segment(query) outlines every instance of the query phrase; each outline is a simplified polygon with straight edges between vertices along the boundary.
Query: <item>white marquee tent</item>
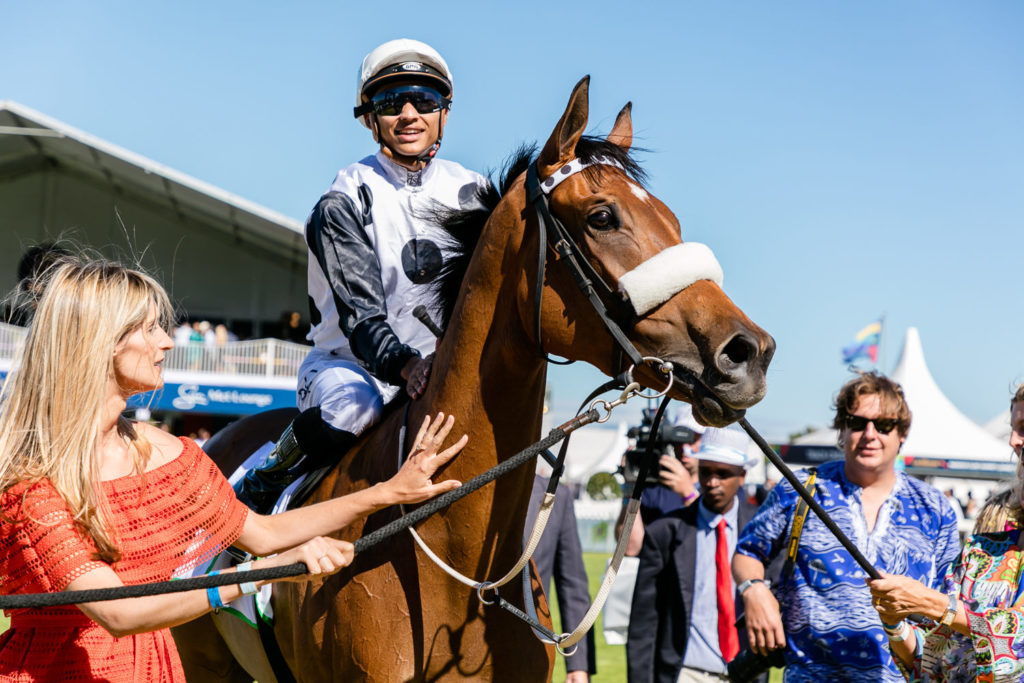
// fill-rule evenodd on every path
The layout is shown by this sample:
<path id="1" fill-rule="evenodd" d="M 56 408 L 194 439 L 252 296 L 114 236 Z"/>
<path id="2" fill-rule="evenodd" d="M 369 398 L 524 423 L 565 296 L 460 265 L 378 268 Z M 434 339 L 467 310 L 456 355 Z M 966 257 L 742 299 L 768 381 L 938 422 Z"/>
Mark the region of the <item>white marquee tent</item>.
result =
<path id="1" fill-rule="evenodd" d="M 1000 441 L 960 412 L 938 387 L 926 365 L 917 328 L 907 329 L 903 351 L 891 377 L 903 385 L 906 397 L 913 413 L 913 424 L 903 449 L 905 459 L 941 459 L 947 460 L 951 470 L 963 467 L 1012 473 L 1014 464 L 1008 443 Z"/>
<path id="2" fill-rule="evenodd" d="M 1010 434 L 1010 411 L 1007 409 L 999 414 L 984 425 L 984 429 L 990 434 L 999 440 L 1004 442 L 1008 442 Z"/>

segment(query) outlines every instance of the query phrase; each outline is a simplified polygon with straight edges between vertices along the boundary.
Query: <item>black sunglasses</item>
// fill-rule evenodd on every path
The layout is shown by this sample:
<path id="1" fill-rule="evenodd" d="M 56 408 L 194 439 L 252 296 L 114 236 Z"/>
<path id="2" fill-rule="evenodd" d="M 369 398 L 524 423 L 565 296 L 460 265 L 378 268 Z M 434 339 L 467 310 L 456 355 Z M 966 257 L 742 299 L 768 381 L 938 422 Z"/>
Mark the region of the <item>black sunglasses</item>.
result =
<path id="1" fill-rule="evenodd" d="M 428 114 L 436 112 L 450 105 L 450 101 L 438 91 L 428 86 L 406 85 L 387 89 L 377 92 L 370 100 L 369 105 L 371 110 L 378 115 L 387 116 L 396 116 L 400 114 L 406 103 L 411 103 L 419 114 Z"/>
<path id="2" fill-rule="evenodd" d="M 888 434 L 899 425 L 900 420 L 897 418 L 875 418 L 873 419 L 855 415 L 847 414 L 844 417 L 845 426 L 852 431 L 858 432 L 865 430 L 869 423 L 874 424 L 875 430 L 881 434 Z"/>

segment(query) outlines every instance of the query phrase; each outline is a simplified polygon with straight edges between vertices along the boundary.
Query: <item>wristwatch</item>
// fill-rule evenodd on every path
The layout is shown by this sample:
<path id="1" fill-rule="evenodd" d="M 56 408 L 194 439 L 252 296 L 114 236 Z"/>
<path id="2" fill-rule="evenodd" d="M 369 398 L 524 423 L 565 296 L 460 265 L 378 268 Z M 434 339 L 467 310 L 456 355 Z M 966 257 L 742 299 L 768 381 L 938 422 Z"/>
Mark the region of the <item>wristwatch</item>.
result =
<path id="1" fill-rule="evenodd" d="M 946 610 L 941 619 L 940 624 L 944 626 L 949 626 L 955 618 L 958 608 L 958 601 L 955 593 L 950 593 L 948 597 L 949 601 Z"/>
<path id="2" fill-rule="evenodd" d="M 737 588 L 738 594 L 742 596 L 743 593 L 755 583 L 762 583 L 766 585 L 766 586 L 770 584 L 763 579 L 756 578 L 746 580 L 739 584 Z"/>

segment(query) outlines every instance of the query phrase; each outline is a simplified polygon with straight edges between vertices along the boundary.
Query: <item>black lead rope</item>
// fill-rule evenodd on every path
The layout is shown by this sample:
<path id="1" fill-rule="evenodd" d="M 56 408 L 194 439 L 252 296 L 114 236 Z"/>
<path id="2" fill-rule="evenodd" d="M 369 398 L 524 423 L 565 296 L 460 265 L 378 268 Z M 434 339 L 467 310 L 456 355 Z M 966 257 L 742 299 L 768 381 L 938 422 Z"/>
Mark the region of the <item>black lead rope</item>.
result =
<path id="1" fill-rule="evenodd" d="M 300 562 L 278 567 L 204 576 L 161 582 L 100 589 L 0 596 L 0 609 L 19 609 L 49 607 L 189 591 L 239 583 L 273 580 L 307 574 L 306 564 Z M 505 473 L 520 466 L 557 443 L 577 429 L 598 419 L 597 410 L 592 410 L 551 431 L 547 437 L 452 491 L 446 493 L 402 517 L 355 541 L 355 553 L 363 552 L 393 535 L 413 525 L 442 508 L 475 491 Z M 880 574 L 835 523 L 790 469 L 745 418 L 740 418 L 739 424 L 806 502 L 810 508 L 851 555 L 860 567 L 873 579 L 880 578 Z M 644 481 L 654 462 L 650 439 L 656 434 L 653 424 L 646 455 L 642 462 L 632 497 L 638 499 L 642 493 Z M 667 401 L 662 404 L 655 419 L 659 424 Z"/>
<path id="2" fill-rule="evenodd" d="M 550 360 L 543 348 L 540 330 L 542 296 L 546 255 L 546 230 L 551 229 L 558 241 L 552 247 L 567 266 L 581 292 L 585 295 L 622 352 L 638 367 L 644 364 L 644 359 L 610 315 L 596 288 L 600 289 L 615 302 L 610 290 L 579 250 L 564 227 L 551 213 L 547 200 L 540 187 L 538 170 L 535 162 L 528 168 L 526 182 L 527 196 L 537 212 L 539 240 L 538 270 L 535 297 L 537 343 L 543 358 Z M 303 562 L 282 567 L 192 578 L 174 581 L 85 591 L 0 596 L 0 609 L 54 606 L 192 590 L 235 583 L 296 576 L 307 573 Z M 576 429 L 599 419 L 596 410 L 589 410 L 586 414 L 552 430 L 546 438 L 459 487 L 442 495 L 354 542 L 356 554 L 363 551 L 475 491 L 505 473 L 520 466 L 560 441 Z M 873 578 L 881 578 L 876 570 L 799 481 L 790 469 L 745 419 L 741 417 L 739 424 L 755 442 L 865 572 Z M 633 496 L 638 499 L 651 464 L 650 452 L 641 464 L 639 486 L 635 487 Z M 667 403 L 665 399 L 656 418 L 659 422 Z M 713 396 L 712 390 L 695 377 L 695 381 Z M 650 438 L 656 437 L 653 425 Z M 583 271 L 589 269 L 590 277 Z"/>
<path id="3" fill-rule="evenodd" d="M 16 594 L 0 596 L 0 609 L 17 609 L 51 607 L 138 597 L 202 589 L 251 581 L 261 581 L 278 579 L 306 574 L 308 570 L 303 562 L 271 568 L 196 577 L 155 583 L 126 585 L 122 587 L 32 594 Z"/>
<path id="4" fill-rule="evenodd" d="M 61 606 L 89 602 L 96 602 L 193 590 L 246 582 L 271 580 L 308 574 L 305 563 L 300 562 L 278 567 L 197 577 L 145 584 L 137 584 L 113 588 L 29 594 L 0 595 L 0 609 L 19 609 Z M 548 436 L 457 488 L 440 495 L 413 511 L 358 539 L 353 543 L 355 554 L 361 553 L 481 488 L 506 473 L 521 466 L 564 439 L 575 430 L 599 420 L 600 416 L 597 410 L 591 410 L 551 430 Z"/>

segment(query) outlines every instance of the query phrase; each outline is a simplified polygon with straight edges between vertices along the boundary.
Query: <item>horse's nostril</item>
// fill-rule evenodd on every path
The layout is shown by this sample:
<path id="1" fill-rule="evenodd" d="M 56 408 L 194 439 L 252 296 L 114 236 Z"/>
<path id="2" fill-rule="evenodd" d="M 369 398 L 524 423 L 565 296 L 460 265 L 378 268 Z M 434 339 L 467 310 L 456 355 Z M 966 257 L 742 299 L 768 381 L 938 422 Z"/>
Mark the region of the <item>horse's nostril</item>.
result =
<path id="1" fill-rule="evenodd" d="M 756 352 L 754 344 L 748 339 L 742 335 L 735 335 L 723 348 L 719 358 L 720 369 L 725 371 L 746 365 Z"/>

